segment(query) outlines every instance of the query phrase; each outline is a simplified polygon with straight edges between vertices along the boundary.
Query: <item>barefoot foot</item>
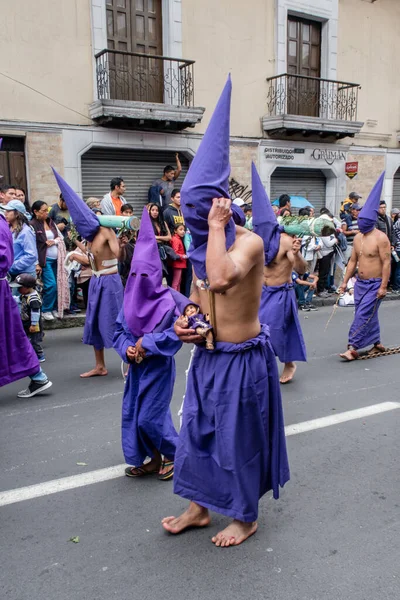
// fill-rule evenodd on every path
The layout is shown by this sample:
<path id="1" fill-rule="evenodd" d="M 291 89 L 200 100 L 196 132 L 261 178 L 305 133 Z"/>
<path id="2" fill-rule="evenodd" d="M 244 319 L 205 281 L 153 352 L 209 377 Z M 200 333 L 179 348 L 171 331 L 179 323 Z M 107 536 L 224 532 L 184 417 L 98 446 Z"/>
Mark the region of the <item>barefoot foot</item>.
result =
<path id="1" fill-rule="evenodd" d="M 192 502 L 191 502 L 188 509 L 183 514 L 177 518 L 173 517 L 167 517 L 162 520 L 162 524 L 165 530 L 173 534 L 178 534 L 191 527 L 203 527 L 208 526 L 211 520 L 208 511 L 208 510 Z"/>
<path id="2" fill-rule="evenodd" d="M 87 378 L 99 376 L 105 376 L 109 373 L 108 372 L 106 368 L 98 367 L 96 367 L 90 371 L 84 373 L 79 376 L 82 378 Z"/>
<path id="3" fill-rule="evenodd" d="M 358 358 L 358 354 L 356 351 L 349 349 L 344 353 L 340 354 L 339 356 L 348 362 L 350 362 L 355 360 Z"/>
<path id="4" fill-rule="evenodd" d="M 293 378 L 297 368 L 296 364 L 292 362 L 288 362 L 290 363 L 285 363 L 284 369 L 280 378 L 280 383 L 283 384 L 289 383 Z"/>
<path id="5" fill-rule="evenodd" d="M 212 538 L 212 542 L 218 547 L 223 547 L 236 546 L 242 543 L 257 531 L 257 522 L 246 523 L 236 520 L 234 520 L 228 527 Z"/>

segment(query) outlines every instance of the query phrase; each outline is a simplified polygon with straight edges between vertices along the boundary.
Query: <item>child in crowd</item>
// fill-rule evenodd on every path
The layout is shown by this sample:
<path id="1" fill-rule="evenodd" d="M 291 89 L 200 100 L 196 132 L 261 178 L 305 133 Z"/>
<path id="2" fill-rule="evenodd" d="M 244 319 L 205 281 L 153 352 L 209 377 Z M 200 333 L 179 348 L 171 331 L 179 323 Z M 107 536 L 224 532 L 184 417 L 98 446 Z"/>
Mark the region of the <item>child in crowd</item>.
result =
<path id="1" fill-rule="evenodd" d="M 36 284 L 36 276 L 26 273 L 22 273 L 17 276 L 11 286 L 18 289 L 21 299 L 21 317 L 25 333 L 30 341 L 40 363 L 45 361 L 45 356 L 41 344 L 43 337 L 43 331 L 41 319 L 41 312 L 42 300 L 35 288 Z"/>
<path id="2" fill-rule="evenodd" d="M 172 269 L 172 281 L 171 286 L 174 290 L 181 291 L 182 273 L 187 267 L 187 257 L 183 241 L 185 234 L 185 226 L 182 224 L 178 224 L 171 239 L 171 245 L 173 250 L 178 257 L 177 259 L 169 261 L 169 264 Z"/>
<path id="3" fill-rule="evenodd" d="M 338 305 L 342 307 L 345 306 L 354 306 L 355 302 L 354 301 L 354 286 L 356 282 L 356 277 L 351 277 L 348 282 L 345 293 L 339 297 Z"/>
<path id="4" fill-rule="evenodd" d="M 122 205 L 121 210 L 121 215 L 122 217 L 133 216 L 134 214 L 133 206 L 127 203 L 127 204 Z"/>
<path id="5" fill-rule="evenodd" d="M 317 284 L 318 280 L 318 276 L 315 274 L 306 273 L 301 276 L 294 272 L 292 274 L 292 280 L 295 285 L 296 294 L 298 301 L 299 310 L 308 312 L 311 311 L 316 311 L 318 310 L 316 306 L 312 304 L 312 300 Z"/>

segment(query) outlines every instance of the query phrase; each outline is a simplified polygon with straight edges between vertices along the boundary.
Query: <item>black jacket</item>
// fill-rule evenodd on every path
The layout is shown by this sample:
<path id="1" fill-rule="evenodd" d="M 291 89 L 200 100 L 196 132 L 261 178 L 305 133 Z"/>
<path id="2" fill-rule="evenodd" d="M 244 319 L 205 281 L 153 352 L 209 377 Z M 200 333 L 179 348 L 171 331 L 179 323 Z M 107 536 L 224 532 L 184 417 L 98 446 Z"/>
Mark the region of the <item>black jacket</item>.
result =
<path id="1" fill-rule="evenodd" d="M 378 220 L 377 218 L 376 228 L 386 234 L 391 244 L 392 244 L 393 230 L 393 224 L 391 219 L 386 215 L 382 215 L 378 214 Z"/>

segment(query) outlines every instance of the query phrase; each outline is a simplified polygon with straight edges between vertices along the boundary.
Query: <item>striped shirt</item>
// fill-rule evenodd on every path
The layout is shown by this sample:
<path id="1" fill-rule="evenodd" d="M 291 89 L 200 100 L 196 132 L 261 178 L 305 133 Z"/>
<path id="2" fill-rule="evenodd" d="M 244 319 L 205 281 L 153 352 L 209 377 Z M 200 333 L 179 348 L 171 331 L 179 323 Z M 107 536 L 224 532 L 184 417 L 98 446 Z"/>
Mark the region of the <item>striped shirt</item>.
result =
<path id="1" fill-rule="evenodd" d="M 347 224 L 347 231 L 351 232 L 355 232 L 350 235 L 346 236 L 348 246 L 352 246 L 353 244 L 354 238 L 359 231 L 358 226 L 358 220 L 351 217 L 352 216 L 347 216 L 341 222 L 342 226 Z"/>

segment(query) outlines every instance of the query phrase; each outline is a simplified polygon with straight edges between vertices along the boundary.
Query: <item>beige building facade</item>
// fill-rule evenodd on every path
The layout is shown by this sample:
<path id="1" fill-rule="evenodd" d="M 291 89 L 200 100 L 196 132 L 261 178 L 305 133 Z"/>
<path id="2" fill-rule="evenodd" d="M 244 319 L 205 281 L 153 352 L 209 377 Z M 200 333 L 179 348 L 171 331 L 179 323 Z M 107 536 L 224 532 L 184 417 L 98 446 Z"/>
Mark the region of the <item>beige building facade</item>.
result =
<path id="1" fill-rule="evenodd" d="M 196 151 L 228 72 L 232 74 L 231 155 L 232 194 L 251 196 L 250 165 L 254 160 L 272 200 L 284 192 L 307 197 L 317 207 L 327 206 L 335 213 L 346 194 L 353 190 L 365 197 L 383 168 L 386 172 L 384 194 L 387 204 L 400 207 L 400 73 L 395 65 L 399 47 L 400 3 L 395 0 L 252 0 L 247 4 L 229 0 L 74 0 L 60 4 L 51 1 L 11 3 L 1 0 L 4 30 L 0 40 L 2 60 L 0 107 L 0 174 L 6 179 L 28 188 L 30 202 L 40 199 L 55 203 L 58 193 L 50 166 L 56 167 L 77 191 L 85 196 L 106 194 L 111 177 L 122 176 L 127 184 L 127 198 L 139 210 L 147 200 L 147 189 L 167 164 L 175 162 L 175 152 L 179 152 L 185 173 Z M 346 174 L 346 169 L 358 172 L 352 180 Z"/>

